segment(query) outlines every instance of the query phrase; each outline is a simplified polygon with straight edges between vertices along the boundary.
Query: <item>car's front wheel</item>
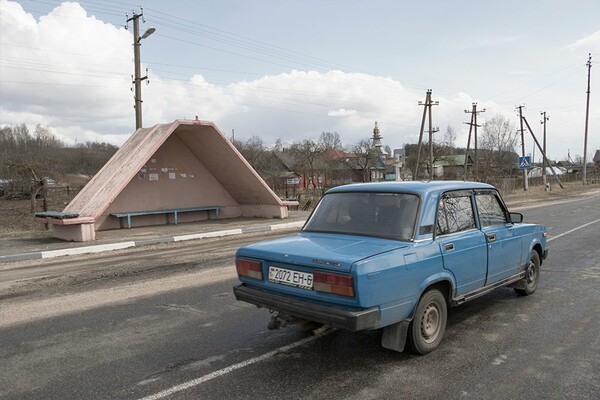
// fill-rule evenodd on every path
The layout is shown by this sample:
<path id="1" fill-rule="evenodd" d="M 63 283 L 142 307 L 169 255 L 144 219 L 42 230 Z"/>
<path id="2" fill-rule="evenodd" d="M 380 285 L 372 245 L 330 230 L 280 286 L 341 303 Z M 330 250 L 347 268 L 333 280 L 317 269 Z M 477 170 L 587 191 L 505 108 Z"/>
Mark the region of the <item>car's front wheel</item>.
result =
<path id="1" fill-rule="evenodd" d="M 516 293 L 522 296 L 530 295 L 536 290 L 538 283 L 539 279 L 540 267 L 540 259 L 539 255 L 537 251 L 533 250 L 531 254 L 529 263 L 525 272 L 524 282 L 524 286 L 521 288 L 515 288 Z"/>
<path id="2" fill-rule="evenodd" d="M 430 289 L 422 295 L 416 309 L 414 318 L 409 329 L 408 339 L 411 349 L 419 354 L 427 354 L 436 348 L 441 342 L 445 331 L 447 319 L 447 304 L 444 295 L 437 289 Z"/>

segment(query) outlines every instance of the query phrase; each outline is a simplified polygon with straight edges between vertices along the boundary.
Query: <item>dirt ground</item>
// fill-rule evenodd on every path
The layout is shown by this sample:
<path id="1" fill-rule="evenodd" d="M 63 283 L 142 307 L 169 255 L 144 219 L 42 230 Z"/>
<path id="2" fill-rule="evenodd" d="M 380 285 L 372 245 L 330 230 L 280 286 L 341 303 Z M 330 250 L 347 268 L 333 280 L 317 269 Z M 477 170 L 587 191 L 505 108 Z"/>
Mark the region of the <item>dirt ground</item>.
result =
<path id="1" fill-rule="evenodd" d="M 7 200 L 0 197 L 0 238 L 33 237 L 52 237 L 50 229 L 46 229 L 45 225 L 35 221 L 31 212 L 30 199 L 18 200 Z M 541 185 L 531 185 L 528 192 L 516 190 L 509 194 L 503 194 L 506 203 L 525 203 L 532 201 L 558 200 L 582 194 L 586 192 L 600 190 L 600 184 L 594 184 L 582 186 L 581 182 L 567 182 L 562 190 L 556 183 L 550 191 L 545 191 Z M 68 194 L 66 187 L 53 187 L 48 190 L 48 209 L 52 211 L 62 211 L 67 204 L 72 200 L 77 193 L 71 190 Z M 42 211 L 42 200 L 37 198 L 37 211 Z"/>
<path id="2" fill-rule="evenodd" d="M 30 199 L 8 200 L 2 197 L 0 200 L 0 238 L 29 237 L 51 237 L 51 230 L 46 228 L 43 224 L 36 222 L 31 212 L 31 204 Z M 48 210 L 53 211 L 62 211 L 69 202 L 73 199 L 77 192 L 71 190 L 67 193 L 67 187 L 53 187 L 48 189 Z M 41 198 L 36 200 L 36 211 L 43 211 L 43 203 Z"/>

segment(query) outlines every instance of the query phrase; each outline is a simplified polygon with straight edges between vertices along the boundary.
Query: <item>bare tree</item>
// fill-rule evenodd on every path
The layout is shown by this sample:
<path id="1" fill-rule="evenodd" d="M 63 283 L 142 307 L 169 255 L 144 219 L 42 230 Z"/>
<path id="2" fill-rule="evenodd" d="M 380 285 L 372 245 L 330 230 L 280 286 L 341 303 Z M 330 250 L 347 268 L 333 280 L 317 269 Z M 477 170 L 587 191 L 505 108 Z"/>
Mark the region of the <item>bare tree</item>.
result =
<path id="1" fill-rule="evenodd" d="M 89 142 L 81 143 L 72 148 L 63 148 L 62 160 L 59 171 L 63 174 L 80 174 L 85 176 L 89 179 L 94 176 L 119 148 L 106 142 Z"/>
<path id="2" fill-rule="evenodd" d="M 448 150 L 454 150 L 456 141 L 457 135 L 453 127 L 449 125 L 448 125 L 445 132 L 442 144 L 448 148 Z"/>
<path id="3" fill-rule="evenodd" d="M 263 172 L 268 160 L 268 152 L 266 146 L 263 141 L 259 136 L 254 135 L 245 141 L 236 141 L 233 143 L 240 152 L 252 167 L 260 174 Z"/>
<path id="4" fill-rule="evenodd" d="M 323 150 L 342 150 L 343 146 L 339 134 L 336 132 L 322 132 L 319 138 L 318 142 Z"/>
<path id="5" fill-rule="evenodd" d="M 356 171 L 360 171 L 362 174 L 362 178 L 363 182 L 369 181 L 369 172 L 371 167 L 373 166 L 377 156 L 375 147 L 373 147 L 371 139 L 366 138 L 360 140 L 353 145 L 352 148 L 353 159 L 350 161 L 354 164 L 350 166 Z"/>
<path id="6" fill-rule="evenodd" d="M 323 151 L 323 147 L 317 142 L 311 139 L 305 139 L 304 141 L 293 143 L 290 148 L 290 152 L 293 154 L 297 164 L 295 167 L 306 177 L 312 185 L 313 190 L 319 186 L 315 180 L 322 175 L 324 168 L 321 158 Z"/>
<path id="7" fill-rule="evenodd" d="M 273 150 L 276 151 L 280 151 L 280 152 L 284 150 L 284 146 L 283 142 L 281 138 L 277 138 L 275 143 L 273 147 Z"/>
<path id="8" fill-rule="evenodd" d="M 14 182 L 22 187 L 28 187 L 31 195 L 31 212 L 36 212 L 35 200 L 39 193 L 42 193 L 44 211 L 47 211 L 46 180 L 56 168 L 58 164 L 57 159 L 59 150 L 64 144 L 54 137 L 48 129 L 38 124 L 32 137 L 26 125 L 22 125 L 13 127 L 11 131 L 4 130 L 2 135 L 3 141 L 2 145 L 1 162 L 4 174 Z"/>
<path id="9" fill-rule="evenodd" d="M 505 117 L 501 115 L 496 115 L 489 119 L 483 127 L 482 133 L 479 139 L 479 146 L 482 150 L 482 171 L 485 177 L 509 175 L 517 160 L 516 158 L 515 147 L 518 142 L 518 135 L 516 125 Z"/>

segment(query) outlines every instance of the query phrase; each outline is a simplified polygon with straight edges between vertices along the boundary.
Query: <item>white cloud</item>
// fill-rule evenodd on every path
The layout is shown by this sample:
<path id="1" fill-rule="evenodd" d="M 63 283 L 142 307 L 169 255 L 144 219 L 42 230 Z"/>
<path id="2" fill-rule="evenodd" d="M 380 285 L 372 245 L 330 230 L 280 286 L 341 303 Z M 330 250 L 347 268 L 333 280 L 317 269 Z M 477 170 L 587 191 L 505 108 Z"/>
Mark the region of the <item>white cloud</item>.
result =
<path id="1" fill-rule="evenodd" d="M 592 51 L 592 49 L 596 49 L 596 50 L 600 49 L 600 31 L 596 31 L 581 38 L 577 40 L 573 43 L 565 46 L 566 49 L 573 50 L 579 50 Z"/>
<path id="2" fill-rule="evenodd" d="M 123 104 L 131 103 L 131 94 L 126 91 L 132 68 L 130 34 L 125 30 L 87 16 L 85 11 L 76 3 L 64 3 L 36 21 L 32 15 L 25 12 L 18 3 L 3 1 L 0 11 L 0 29 L 2 62 L 0 68 L 1 76 L 2 102 L 0 106 L 0 123 L 33 123 L 43 119 L 50 127 L 85 126 L 84 131 L 96 132 L 95 136 L 130 133 L 129 123 L 131 112 L 123 113 Z M 56 129 L 59 135 L 72 143 L 76 138 Z M 28 119 L 13 119 L 29 115 Z"/>
<path id="3" fill-rule="evenodd" d="M 91 140 L 122 144 L 134 130 L 133 94 L 130 90 L 133 67 L 130 31 L 92 18 L 78 3 L 64 3 L 38 20 L 24 11 L 18 3 L 0 0 L 0 91 L 0 125 L 25 123 L 33 127 L 38 123 L 50 127 L 59 138 L 70 144 Z M 149 65 L 150 86 L 143 85 L 143 113 L 144 127 L 181 118 L 212 120 L 228 135 L 235 128 L 236 138 L 243 139 L 259 134 L 266 143 L 274 143 L 278 137 L 287 142 L 318 137 L 322 131 L 338 132 L 344 144 L 349 145 L 372 135 L 373 123 L 378 121 L 385 144 L 394 148 L 417 140 L 423 109 L 417 102 L 425 99 L 425 90 L 410 89 L 394 79 L 361 73 L 348 73 L 337 70 L 324 72 L 294 70 L 284 73 L 220 85 L 208 81 L 199 73 L 186 80 L 168 80 Z M 433 109 L 433 124 L 441 129 L 437 137 L 442 137 L 448 125 L 453 126 L 458 136 L 457 145 L 466 146 L 469 115 L 464 113 L 477 99 L 466 93 L 438 95 L 434 87 L 434 99 L 441 103 Z M 514 102 L 510 106 L 480 101 L 479 109 L 487 108 L 487 112 L 480 115 L 480 123 L 497 113 L 514 118 Z M 514 37 L 494 40 L 499 43 L 519 39 Z M 592 111 L 591 127 L 598 119 Z M 572 126 L 572 118 L 562 124 L 568 127 Z M 571 129 L 565 129 L 565 138 L 572 134 Z"/>
<path id="4" fill-rule="evenodd" d="M 343 117 L 354 116 L 358 113 L 357 112 L 356 110 L 348 110 L 344 108 L 341 108 L 337 110 L 333 110 L 329 111 L 327 115 L 333 117 Z"/>

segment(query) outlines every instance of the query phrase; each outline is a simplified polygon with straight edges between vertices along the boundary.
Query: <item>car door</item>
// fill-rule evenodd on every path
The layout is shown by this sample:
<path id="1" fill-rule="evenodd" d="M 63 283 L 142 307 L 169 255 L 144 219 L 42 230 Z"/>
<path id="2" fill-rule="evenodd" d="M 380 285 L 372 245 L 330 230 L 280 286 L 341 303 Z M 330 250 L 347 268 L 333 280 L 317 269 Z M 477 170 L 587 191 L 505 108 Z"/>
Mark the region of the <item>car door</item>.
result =
<path id="1" fill-rule="evenodd" d="M 486 284 L 493 284 L 503 279 L 518 273 L 522 262 L 522 238 L 514 228 L 514 225 L 508 221 L 508 213 L 497 192 L 492 190 L 485 190 L 475 192 L 475 201 L 477 208 L 477 213 L 481 230 L 485 234 L 488 250 L 488 274 Z"/>
<path id="2" fill-rule="evenodd" d="M 443 260 L 444 267 L 452 272 L 456 280 L 456 295 L 464 294 L 482 287 L 485 283 L 487 268 L 487 244 L 485 236 L 476 226 L 472 195 L 472 191 L 446 192 L 439 201 L 436 225 L 436 240 L 439 244 Z"/>

